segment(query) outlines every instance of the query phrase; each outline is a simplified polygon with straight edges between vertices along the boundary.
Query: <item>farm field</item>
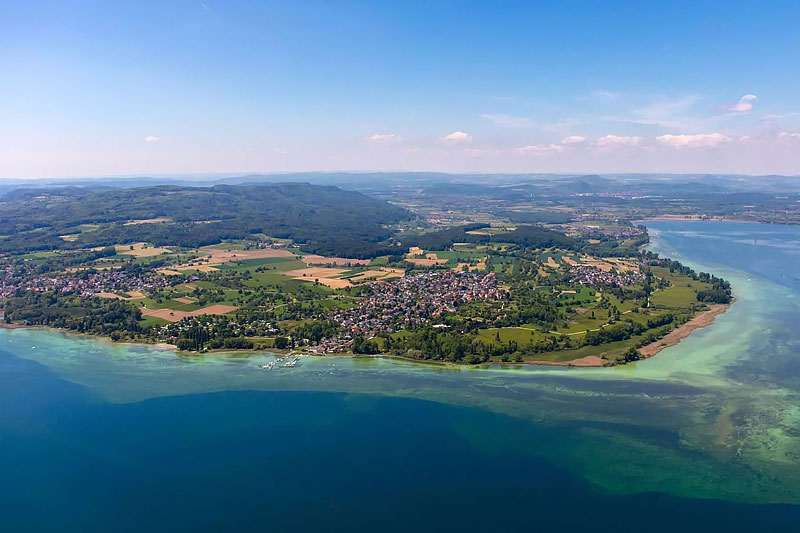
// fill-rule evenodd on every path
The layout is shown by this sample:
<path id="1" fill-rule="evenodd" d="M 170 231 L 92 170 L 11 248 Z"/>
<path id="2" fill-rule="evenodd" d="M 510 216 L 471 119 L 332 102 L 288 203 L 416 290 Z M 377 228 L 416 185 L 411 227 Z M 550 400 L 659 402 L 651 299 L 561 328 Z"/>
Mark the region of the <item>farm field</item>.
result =
<path id="1" fill-rule="evenodd" d="M 171 275 L 175 275 L 174 272 L 194 271 L 212 271 L 219 270 L 220 266 L 233 262 L 277 258 L 293 258 L 297 256 L 288 250 L 266 249 L 248 250 L 236 249 L 232 246 L 210 246 L 197 249 L 195 253 L 197 257 L 191 261 L 161 269 Z"/>
<path id="2" fill-rule="evenodd" d="M 309 267 L 294 270 L 284 271 L 283 275 L 290 277 L 296 280 L 311 282 L 317 284 L 322 284 L 331 288 L 336 289 L 353 286 L 349 280 L 340 278 L 350 270 L 343 268 L 313 267 Z"/>
<path id="3" fill-rule="evenodd" d="M 143 292 L 139 291 L 130 291 L 123 293 L 116 293 L 102 292 L 98 293 L 98 296 L 104 298 L 119 299 L 128 301 L 132 300 L 136 300 L 145 299 L 147 296 Z"/>
<path id="4" fill-rule="evenodd" d="M 326 257 L 314 254 L 310 254 L 304 255 L 299 258 L 305 263 L 309 265 L 320 265 L 341 267 L 342 266 L 352 267 L 361 266 L 366 266 L 370 264 L 371 260 L 367 259 L 353 259 L 337 257 Z"/>
<path id="5" fill-rule="evenodd" d="M 188 317 L 204 315 L 222 315 L 234 311 L 238 308 L 234 306 L 216 304 L 190 311 L 184 311 L 170 308 L 150 309 L 142 309 L 141 311 L 143 316 L 160 318 L 170 322 L 177 322 L 184 318 Z"/>
<path id="6" fill-rule="evenodd" d="M 152 257 L 170 253 L 173 251 L 168 248 L 158 247 L 142 242 L 126 245 L 116 245 L 115 248 L 120 255 L 128 255 L 136 257 Z"/>

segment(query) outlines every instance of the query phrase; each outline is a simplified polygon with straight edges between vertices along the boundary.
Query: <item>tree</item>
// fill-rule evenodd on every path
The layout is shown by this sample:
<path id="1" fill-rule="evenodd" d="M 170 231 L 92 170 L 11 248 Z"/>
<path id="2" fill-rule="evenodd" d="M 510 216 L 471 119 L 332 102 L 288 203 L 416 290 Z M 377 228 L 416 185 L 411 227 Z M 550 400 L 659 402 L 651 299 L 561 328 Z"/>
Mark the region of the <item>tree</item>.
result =
<path id="1" fill-rule="evenodd" d="M 274 348 L 279 349 L 284 349 L 288 347 L 289 343 L 289 342 L 288 338 L 284 337 L 280 336 L 282 337 L 276 337 L 274 340 Z"/>
<path id="2" fill-rule="evenodd" d="M 635 347 L 631 347 L 618 358 L 619 359 L 626 363 L 628 362 L 637 361 L 641 359 L 641 355 L 639 351 Z"/>

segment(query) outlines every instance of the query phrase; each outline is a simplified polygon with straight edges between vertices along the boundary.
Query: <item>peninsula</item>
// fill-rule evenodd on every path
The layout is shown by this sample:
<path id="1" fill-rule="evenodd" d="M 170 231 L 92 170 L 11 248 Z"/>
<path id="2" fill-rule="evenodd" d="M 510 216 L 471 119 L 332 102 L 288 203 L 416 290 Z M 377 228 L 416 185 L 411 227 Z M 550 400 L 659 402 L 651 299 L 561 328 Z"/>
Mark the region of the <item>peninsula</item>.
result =
<path id="1" fill-rule="evenodd" d="M 438 202 L 444 210 L 395 198 L 392 202 L 339 188 L 296 183 L 203 187 L 168 186 L 121 189 L 62 188 L 13 191 L 1 200 L 6 217 L 0 223 L 0 292 L 3 318 L 7 325 L 48 326 L 104 336 L 116 341 L 170 344 L 185 352 L 201 353 L 216 350 L 296 350 L 315 355 L 377 355 L 462 364 L 504 362 L 590 366 L 622 364 L 651 356 L 708 323 L 732 301 L 729 282 L 646 251 L 647 229 L 620 217 L 561 215 L 546 222 L 521 221 L 523 211 L 490 213 L 463 206 L 463 199 Z"/>

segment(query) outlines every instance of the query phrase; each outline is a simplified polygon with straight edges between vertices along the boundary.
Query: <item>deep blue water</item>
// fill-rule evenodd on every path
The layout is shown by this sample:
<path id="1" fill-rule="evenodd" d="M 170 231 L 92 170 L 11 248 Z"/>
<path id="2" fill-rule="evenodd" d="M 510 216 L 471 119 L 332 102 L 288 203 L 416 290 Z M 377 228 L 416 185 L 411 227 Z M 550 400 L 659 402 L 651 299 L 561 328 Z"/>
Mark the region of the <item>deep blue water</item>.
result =
<path id="1" fill-rule="evenodd" d="M 569 428 L 542 428 L 502 415 L 417 400 L 331 393 L 273 392 L 231 392 L 167 397 L 120 405 L 107 404 L 78 387 L 53 377 L 44 366 L 6 354 L 0 357 L 0 473 L 0 531 L 219 531 L 237 529 L 273 531 L 497 531 L 518 530 L 631 531 L 714 530 L 754 531 L 766 527 L 791 527 L 800 517 L 800 508 L 780 505 L 755 506 L 654 495 L 616 496 L 594 490 L 590 485 L 530 456 L 508 451 L 502 442 L 516 439 L 534 447 L 538 441 L 577 437 Z M 463 432 L 485 436 L 486 446 L 475 447 Z"/>
<path id="2" fill-rule="evenodd" d="M 585 462 L 576 466 L 553 460 L 559 449 L 591 448 L 580 460 L 593 457 L 597 431 L 615 430 L 630 438 L 598 448 L 595 461 L 621 469 L 640 451 L 631 444 L 639 442 L 701 458 L 704 466 L 727 474 L 724 456 L 707 456 L 680 443 L 688 437 L 680 427 L 656 421 L 675 405 L 684 410 L 717 396 L 699 396 L 696 386 L 631 380 L 577 381 L 571 386 L 591 395 L 568 401 L 562 395 L 548 403 L 544 392 L 530 391 L 531 408 L 563 404 L 565 413 L 581 412 L 579 416 L 540 422 L 483 409 L 408 398 L 332 392 L 240 391 L 167 395 L 119 404 L 31 359 L 0 349 L 0 532 L 187 531 L 552 531 L 792 531 L 800 521 L 800 506 L 736 503 L 719 499 L 684 498 L 658 493 L 619 494 L 592 483 L 581 473 L 592 466 Z M 774 245 L 775 255 L 761 252 L 748 258 L 743 251 L 731 253 L 730 232 L 744 231 L 742 246 L 755 237 L 743 226 L 703 226 L 705 245 L 694 244 L 696 225 L 662 224 L 664 246 L 736 269 L 754 272 L 788 288 L 793 286 L 791 262 L 795 248 L 782 246 L 800 234 L 798 228 L 763 227 L 761 248 Z M 448 386 L 464 386 L 484 375 L 467 372 L 447 378 Z M 497 395 L 518 398 L 519 391 L 497 377 Z M 737 374 L 749 375 L 762 359 L 731 366 Z M 775 363 L 763 364 L 758 380 L 777 372 Z M 593 393 L 611 388 L 621 394 L 621 401 Z M 728 231 L 728 244 L 715 244 L 714 231 Z M 626 411 L 625 423 L 609 421 L 609 412 Z M 425 377 L 403 374 L 403 388 Z M 547 386 L 551 379 L 547 373 L 529 378 Z M 704 471 L 677 471 L 679 475 L 705 477 Z M 648 404 L 640 397 L 645 393 L 661 398 Z M 769 483 L 769 475 L 756 470 L 754 474 Z M 630 422 L 641 407 L 641 423 Z M 775 231 L 788 234 L 776 239 Z"/>

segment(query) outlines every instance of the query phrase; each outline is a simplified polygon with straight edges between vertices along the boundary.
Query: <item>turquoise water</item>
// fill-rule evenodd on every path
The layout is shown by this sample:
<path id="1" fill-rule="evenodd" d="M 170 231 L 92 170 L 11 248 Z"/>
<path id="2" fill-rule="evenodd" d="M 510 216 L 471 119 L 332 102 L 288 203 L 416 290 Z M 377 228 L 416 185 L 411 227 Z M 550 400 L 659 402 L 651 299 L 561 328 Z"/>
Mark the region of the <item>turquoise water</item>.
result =
<path id="1" fill-rule="evenodd" d="M 498 530 L 565 527 L 580 530 L 747 530 L 793 526 L 800 517 L 800 268 L 800 228 L 717 222 L 653 222 L 653 250 L 732 280 L 738 302 L 711 326 L 647 361 L 612 369 L 490 368 L 447 369 L 382 359 L 306 358 L 294 369 L 258 370 L 272 355 L 184 357 L 147 347 L 126 346 L 44 330 L 0 330 L 0 527 L 2 531 L 100 531 L 260 529 L 278 530 Z"/>

